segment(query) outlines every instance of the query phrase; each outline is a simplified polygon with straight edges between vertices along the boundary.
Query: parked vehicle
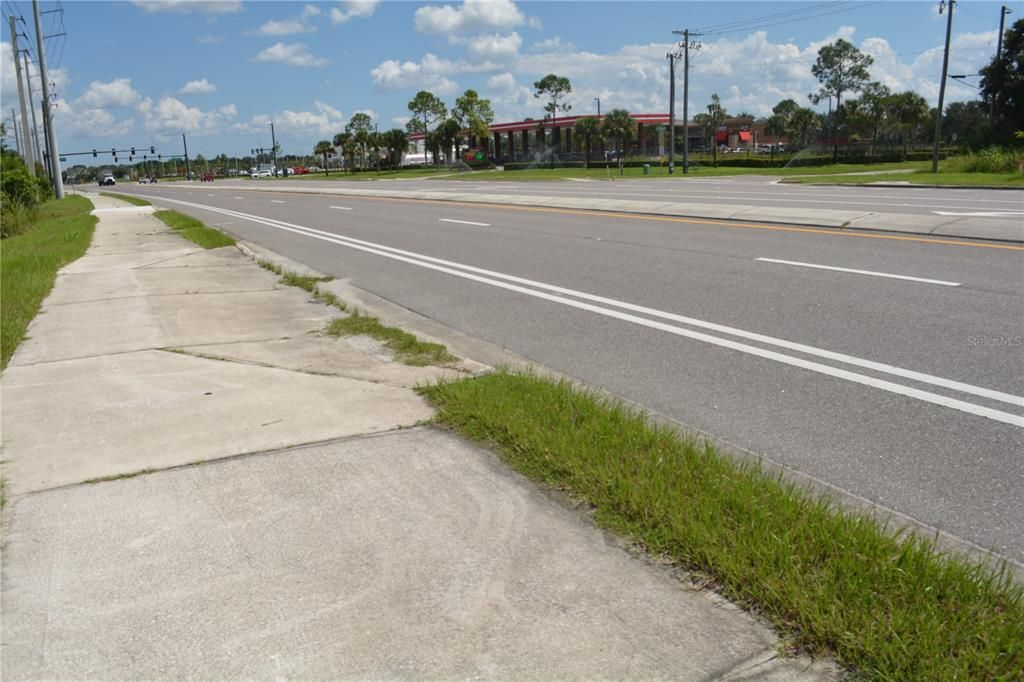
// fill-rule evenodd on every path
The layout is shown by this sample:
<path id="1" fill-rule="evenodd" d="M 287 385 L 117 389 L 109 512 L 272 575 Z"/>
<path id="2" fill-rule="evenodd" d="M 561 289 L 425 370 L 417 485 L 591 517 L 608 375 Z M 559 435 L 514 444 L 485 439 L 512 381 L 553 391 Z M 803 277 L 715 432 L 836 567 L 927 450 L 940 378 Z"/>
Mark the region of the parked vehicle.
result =
<path id="1" fill-rule="evenodd" d="M 293 169 L 293 173 L 296 175 L 302 175 L 310 173 L 310 168 L 298 166 Z"/>
<path id="2" fill-rule="evenodd" d="M 201 180 L 203 182 L 212 182 L 214 181 L 214 177 L 212 173 L 208 172 L 207 172 L 202 175 Z"/>

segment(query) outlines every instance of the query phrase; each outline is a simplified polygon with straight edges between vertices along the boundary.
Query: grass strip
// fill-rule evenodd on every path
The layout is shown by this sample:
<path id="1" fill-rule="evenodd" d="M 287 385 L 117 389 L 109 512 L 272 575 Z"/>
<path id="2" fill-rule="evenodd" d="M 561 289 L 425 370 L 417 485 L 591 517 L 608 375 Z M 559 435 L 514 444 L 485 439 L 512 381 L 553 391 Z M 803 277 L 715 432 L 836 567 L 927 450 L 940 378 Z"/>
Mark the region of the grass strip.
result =
<path id="1" fill-rule="evenodd" d="M 318 285 L 319 283 L 332 281 L 334 277 L 326 276 L 318 277 L 300 274 L 283 268 L 277 264 L 265 259 L 258 259 L 257 264 L 279 276 L 281 283 L 291 286 L 297 286 L 311 293 L 316 301 L 321 302 L 347 312 L 349 308 L 341 299 L 332 292 L 321 290 Z"/>
<path id="2" fill-rule="evenodd" d="M 712 586 L 734 601 L 766 616 L 798 649 L 831 654 L 866 677 L 889 680 L 1018 680 L 1024 678 L 1024 596 L 1008 569 L 941 552 L 926 538 L 893 530 L 870 516 L 842 510 L 820 497 L 764 472 L 757 464 L 739 463 L 707 445 L 650 423 L 643 415 L 611 400 L 529 374 L 500 372 L 477 379 L 446 381 L 420 389 L 438 409 L 437 421 L 474 440 L 494 446 L 505 460 L 521 472 L 558 489 L 568 490 L 594 507 L 598 523 L 635 538 L 656 554 L 663 554 L 707 576 Z"/>
<path id="3" fill-rule="evenodd" d="M 354 311 L 348 317 L 333 320 L 325 331 L 332 336 L 352 336 L 365 335 L 381 341 L 394 355 L 395 359 L 405 364 L 416 366 L 441 365 L 457 361 L 442 344 L 422 341 L 413 335 L 397 328 L 382 325 L 377 318 Z"/>
<path id="4" fill-rule="evenodd" d="M 397 328 L 382 325 L 378 319 L 355 310 L 350 313 L 349 317 L 333 320 L 324 331 L 331 336 L 369 336 L 380 341 L 393 353 L 396 360 L 405 364 L 416 366 L 439 365 L 455 362 L 459 359 L 450 354 L 444 345 L 423 341 L 411 334 Z M 318 283 L 334 280 L 329 276 L 318 277 L 298 274 L 266 259 L 258 259 L 257 264 L 279 276 L 281 283 L 299 287 L 313 294 L 314 300 L 333 306 L 345 312 L 350 310 L 346 303 L 333 293 L 319 289 Z"/>
<path id="5" fill-rule="evenodd" d="M 52 287 L 59 269 L 82 256 L 90 244 L 97 218 L 89 214 L 94 205 L 86 198 L 79 196 L 68 196 L 63 199 L 46 202 L 39 209 L 37 217 L 27 232 L 2 240 L 2 267 L 0 273 L 0 368 L 6 367 L 15 350 L 24 337 L 26 329 Z"/>
<path id="6" fill-rule="evenodd" d="M 952 186 L 960 185 L 973 186 L 995 186 L 1024 187 L 1024 174 L 973 172 L 940 172 L 934 175 L 929 171 L 920 170 L 913 173 L 900 174 L 846 175 L 818 175 L 786 178 L 781 182 L 788 183 L 811 184 L 847 184 L 862 185 L 874 183 L 908 183 L 917 185 Z"/>
<path id="7" fill-rule="evenodd" d="M 231 237 L 218 230 L 208 227 L 199 220 L 172 210 L 161 210 L 154 213 L 155 216 L 166 224 L 173 230 L 183 237 L 206 249 L 210 249 L 235 245 L 236 241 Z"/>
<path id="8" fill-rule="evenodd" d="M 152 204 L 148 201 L 134 196 L 108 192 L 99 192 L 100 196 L 108 197 L 127 202 L 136 206 L 148 206 Z"/>

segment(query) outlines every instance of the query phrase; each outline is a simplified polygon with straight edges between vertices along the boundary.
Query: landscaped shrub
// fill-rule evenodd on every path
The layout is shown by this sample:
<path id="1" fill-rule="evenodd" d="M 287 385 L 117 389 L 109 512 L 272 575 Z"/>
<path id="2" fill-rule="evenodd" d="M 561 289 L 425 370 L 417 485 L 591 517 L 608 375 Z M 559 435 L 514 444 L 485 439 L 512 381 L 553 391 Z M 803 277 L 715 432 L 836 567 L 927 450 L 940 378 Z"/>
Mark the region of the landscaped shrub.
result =
<path id="1" fill-rule="evenodd" d="M 40 202 L 41 194 L 37 181 L 30 176 L 27 168 L 20 156 L 6 149 L 0 157 L 0 238 L 6 238 L 23 232 L 28 228 Z"/>
<path id="2" fill-rule="evenodd" d="M 949 159 L 943 169 L 945 171 L 967 173 L 979 172 L 984 173 L 1024 173 L 1024 150 L 992 146 L 977 152 L 970 152 Z"/>

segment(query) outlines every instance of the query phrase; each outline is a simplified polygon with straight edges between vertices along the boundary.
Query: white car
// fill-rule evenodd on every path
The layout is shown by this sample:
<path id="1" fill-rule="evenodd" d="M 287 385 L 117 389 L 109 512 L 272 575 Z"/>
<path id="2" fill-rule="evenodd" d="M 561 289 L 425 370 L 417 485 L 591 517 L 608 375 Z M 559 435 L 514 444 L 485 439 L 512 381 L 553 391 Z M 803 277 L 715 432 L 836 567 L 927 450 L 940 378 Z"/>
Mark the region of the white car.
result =
<path id="1" fill-rule="evenodd" d="M 256 170 L 251 172 L 251 178 L 272 177 L 272 172 L 268 169 L 263 169 L 261 170 Z"/>

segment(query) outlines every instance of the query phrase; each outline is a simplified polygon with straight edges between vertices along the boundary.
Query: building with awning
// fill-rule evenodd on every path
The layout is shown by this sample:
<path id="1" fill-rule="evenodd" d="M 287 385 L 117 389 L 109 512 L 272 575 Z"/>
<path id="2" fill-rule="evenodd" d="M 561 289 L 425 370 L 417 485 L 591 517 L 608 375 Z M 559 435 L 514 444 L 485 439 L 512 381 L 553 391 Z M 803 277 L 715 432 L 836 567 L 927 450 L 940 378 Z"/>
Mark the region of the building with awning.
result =
<path id="1" fill-rule="evenodd" d="M 533 161 L 552 150 L 561 158 L 583 158 L 584 152 L 581 141 L 574 139 L 574 125 L 582 118 L 597 118 L 602 121 L 605 116 L 562 116 L 554 118 L 530 119 L 492 124 L 489 128 L 490 134 L 487 139 L 470 136 L 463 142 L 464 146 L 483 151 L 496 162 Z M 628 143 L 625 153 L 630 156 L 667 157 L 670 145 L 669 114 L 630 114 L 636 124 L 636 136 Z M 752 148 L 760 144 L 774 144 L 785 140 L 764 134 L 764 125 L 751 118 L 736 118 L 727 120 L 713 135 L 715 145 Z M 703 137 L 699 127 L 691 121 L 688 125 L 678 118 L 675 122 L 676 155 L 682 155 L 685 135 L 689 136 L 690 150 L 696 151 L 710 149 L 711 140 Z M 422 156 L 425 135 L 416 132 L 409 137 Z M 593 147 L 592 151 L 595 156 L 612 147 L 613 142 Z"/>

